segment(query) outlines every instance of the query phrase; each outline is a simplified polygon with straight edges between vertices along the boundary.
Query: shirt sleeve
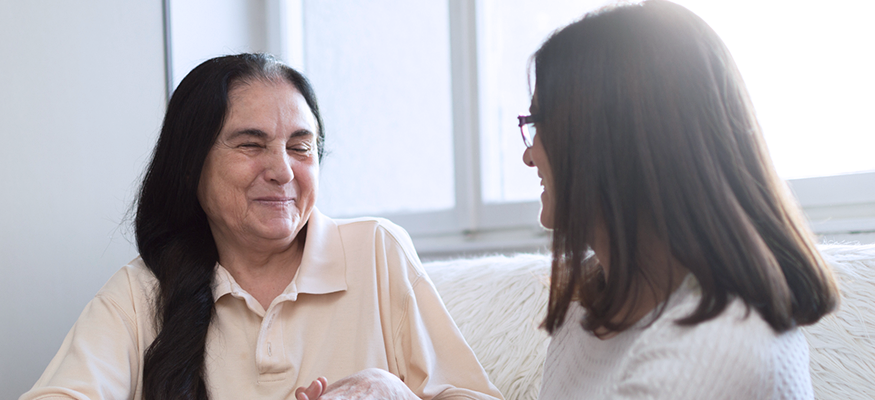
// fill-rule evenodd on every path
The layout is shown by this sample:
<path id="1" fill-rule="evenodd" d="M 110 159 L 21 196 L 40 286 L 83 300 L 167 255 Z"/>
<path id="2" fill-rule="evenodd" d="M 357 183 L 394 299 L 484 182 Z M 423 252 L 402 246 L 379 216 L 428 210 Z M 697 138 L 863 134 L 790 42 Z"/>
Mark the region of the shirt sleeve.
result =
<path id="1" fill-rule="evenodd" d="M 140 353 L 138 346 L 138 332 L 136 320 L 133 316 L 133 303 L 122 305 L 117 293 L 128 293 L 128 299 L 132 298 L 127 274 L 122 271 L 114 275 L 94 299 L 89 302 L 64 340 L 59 350 L 32 389 L 20 397 L 20 400 L 43 399 L 129 399 L 133 397 L 139 377 Z"/>
<path id="2" fill-rule="evenodd" d="M 408 236 L 403 231 L 390 233 L 391 240 L 385 240 L 387 263 L 398 263 L 397 268 L 389 268 L 397 272 L 399 267 L 409 279 L 393 337 L 396 359 L 399 376 L 417 396 L 423 399 L 502 399 L 501 394 L 491 382 L 447 311 L 434 286 L 423 270 Z"/>

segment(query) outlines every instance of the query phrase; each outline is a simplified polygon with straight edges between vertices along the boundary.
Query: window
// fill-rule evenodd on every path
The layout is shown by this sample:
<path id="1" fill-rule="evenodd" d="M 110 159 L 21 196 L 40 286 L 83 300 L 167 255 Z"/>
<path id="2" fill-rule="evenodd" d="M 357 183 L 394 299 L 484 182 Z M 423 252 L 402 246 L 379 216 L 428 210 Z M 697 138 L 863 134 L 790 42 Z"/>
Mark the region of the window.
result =
<path id="1" fill-rule="evenodd" d="M 318 207 L 330 215 L 340 216 L 426 213 L 453 209 L 456 205 L 453 168 L 453 118 L 451 89 L 448 9 L 442 2 L 404 2 L 384 0 L 372 0 L 367 2 L 327 1 L 305 2 L 304 13 L 305 72 L 315 88 L 326 125 L 326 149 L 329 154 L 324 158 Z"/>
<path id="2" fill-rule="evenodd" d="M 875 158 L 871 155 L 875 146 L 875 125 L 869 116 L 875 106 L 875 77 L 870 73 L 875 54 L 875 31 L 869 17 L 875 9 L 875 4 L 861 0 L 844 3 L 839 8 L 824 2 L 807 1 L 801 2 L 738 0 L 731 2 L 716 2 L 704 0 L 677 0 L 707 21 L 728 45 L 742 73 L 755 106 L 773 161 L 780 176 L 786 179 L 798 198 L 815 232 L 830 238 L 843 238 L 835 235 L 855 232 L 868 233 L 869 242 L 875 242 Z"/>
<path id="3" fill-rule="evenodd" d="M 328 156 L 324 159 L 318 208 L 335 217 L 370 215 L 386 216 L 409 230 L 420 251 L 426 254 L 461 251 L 528 250 L 547 244 L 550 237 L 537 224 L 539 188 L 536 172 L 521 162 L 523 148 L 514 119 L 528 108 L 527 60 L 549 33 L 607 3 L 603 1 L 454 0 L 411 3 L 399 0 L 266 0 L 262 10 L 243 0 L 225 0 L 208 6 L 236 10 L 237 25 L 229 30 L 227 20 L 213 31 L 239 32 L 200 58 L 236 51 L 271 51 L 305 72 L 314 84 L 326 122 Z M 875 232 L 875 141 L 871 115 L 875 77 L 868 73 L 875 55 L 872 27 L 865 19 L 875 7 L 861 0 L 834 9 L 805 2 L 676 0 L 707 20 L 729 46 L 748 85 L 778 171 L 796 192 L 817 233 Z M 245 36 L 249 46 L 227 45 Z"/>
<path id="4" fill-rule="evenodd" d="M 320 207 L 331 215 L 358 215 L 371 212 L 389 217 L 409 229 L 421 252 L 472 250 L 529 249 L 545 245 L 549 236 L 537 225 L 538 199 L 541 190 L 535 170 L 521 163 L 523 148 L 514 119 L 528 109 L 528 89 L 526 79 L 526 60 L 550 31 L 575 19 L 599 3 L 550 1 L 536 5 L 526 1 L 453 1 L 411 6 L 404 2 L 383 0 L 360 5 L 337 1 L 302 1 L 300 11 L 304 25 L 303 66 L 313 82 L 328 120 L 336 125 L 329 134 L 338 139 L 327 148 L 334 153 L 325 159 Z M 361 115 L 394 115 L 391 129 L 376 131 L 372 140 L 362 144 L 371 134 Z M 531 25 L 532 14 L 540 23 Z M 376 119 L 371 123 L 389 127 Z M 371 85 L 362 90 L 362 82 Z"/>

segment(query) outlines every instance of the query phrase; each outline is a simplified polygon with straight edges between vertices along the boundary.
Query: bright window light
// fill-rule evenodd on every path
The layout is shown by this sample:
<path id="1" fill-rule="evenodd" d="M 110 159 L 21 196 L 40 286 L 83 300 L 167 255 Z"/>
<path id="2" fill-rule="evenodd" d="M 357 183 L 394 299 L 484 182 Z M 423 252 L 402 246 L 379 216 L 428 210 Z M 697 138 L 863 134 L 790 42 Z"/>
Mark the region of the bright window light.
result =
<path id="1" fill-rule="evenodd" d="M 871 21 L 875 8 L 875 3 L 861 0 L 836 3 L 813 1 L 774 1 L 736 0 L 732 1 L 678 0 L 685 6 L 707 21 L 729 47 L 744 78 L 751 96 L 772 157 L 780 176 L 787 179 L 835 175 L 875 170 L 875 122 L 871 119 L 875 109 L 875 25 Z"/>
<path id="2" fill-rule="evenodd" d="M 432 2 L 425 4 L 387 0 L 356 2 L 332 0 L 307 2 L 304 7 L 306 72 L 318 95 L 326 126 L 326 156 L 322 164 L 319 208 L 333 216 L 422 212 L 449 209 L 455 206 L 448 19 L 447 4 Z"/>
<path id="3" fill-rule="evenodd" d="M 861 0 L 829 4 L 811 1 L 747 0 L 720 1 L 706 0 L 676 0 L 705 20 L 727 44 L 744 78 L 775 165 L 781 178 L 788 179 L 835 175 L 875 170 L 875 124 L 872 120 L 875 108 L 875 42 L 875 24 L 871 23 L 875 3 Z M 528 59 L 552 31 L 580 18 L 584 13 L 602 7 L 606 1 L 545 0 L 536 3 L 524 0 L 482 0 L 480 10 L 480 57 L 483 193 L 485 202 L 536 200 L 540 192 L 535 173 L 521 163 L 522 144 L 512 117 L 526 111 L 529 105 L 526 69 Z"/>

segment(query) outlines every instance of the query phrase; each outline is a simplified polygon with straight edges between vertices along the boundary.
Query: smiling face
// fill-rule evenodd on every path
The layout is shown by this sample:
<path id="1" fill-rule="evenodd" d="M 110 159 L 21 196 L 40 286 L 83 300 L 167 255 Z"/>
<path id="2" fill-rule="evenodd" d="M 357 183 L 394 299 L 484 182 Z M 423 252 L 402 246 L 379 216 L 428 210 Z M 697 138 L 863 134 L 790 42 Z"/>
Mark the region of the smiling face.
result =
<path id="1" fill-rule="evenodd" d="M 543 227 L 547 229 L 553 229 L 555 215 L 554 184 L 552 172 L 546 152 L 541 140 L 542 136 L 540 126 L 536 126 L 538 135 L 535 135 L 532 146 L 526 149 L 523 154 L 523 162 L 528 166 L 537 168 L 543 190 L 541 196 L 541 203 L 540 222 Z M 530 115 L 538 115 L 537 98 L 537 89 L 532 97 L 532 103 L 529 109 Z"/>
<path id="2" fill-rule="evenodd" d="M 204 164 L 198 188 L 198 199 L 206 214 L 219 250 L 234 248 L 242 249 L 283 248 L 289 246 L 307 222 L 314 206 L 318 190 L 317 122 L 304 98 L 294 86 L 286 81 L 268 81 L 257 79 L 234 87 L 229 91 L 229 107 L 225 122 Z"/>
<path id="3" fill-rule="evenodd" d="M 523 155 L 523 160 L 526 165 L 537 168 L 543 190 L 541 197 L 541 203 L 540 222 L 543 227 L 549 229 L 554 229 L 555 204 L 554 195 L 554 184 L 552 172 L 549 163 L 543 144 L 541 142 L 541 134 L 535 136 L 532 147 L 526 149 Z"/>

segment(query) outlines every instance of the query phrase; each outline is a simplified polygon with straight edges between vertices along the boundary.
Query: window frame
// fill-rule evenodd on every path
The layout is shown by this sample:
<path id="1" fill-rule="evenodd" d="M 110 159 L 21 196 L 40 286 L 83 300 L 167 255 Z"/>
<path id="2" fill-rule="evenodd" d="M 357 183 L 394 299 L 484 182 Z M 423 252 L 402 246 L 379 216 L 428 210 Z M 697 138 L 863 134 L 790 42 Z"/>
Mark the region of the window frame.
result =
<path id="1" fill-rule="evenodd" d="M 875 232 L 875 172 L 861 172 L 841 175 L 796 179 L 786 181 L 803 211 L 813 232 L 829 240 L 830 235 L 871 233 Z"/>
<path id="2" fill-rule="evenodd" d="M 481 0 L 448 0 L 450 32 L 451 86 L 455 192 L 455 207 L 451 209 L 416 213 L 387 213 L 382 215 L 407 229 L 421 254 L 427 257 L 454 254 L 545 250 L 550 241 L 550 233 L 541 227 L 537 217 L 540 207 L 539 201 L 485 203 L 482 199 L 480 97 L 481 93 L 478 44 L 479 13 L 482 9 Z M 791 180 L 786 181 L 806 216 L 814 233 L 828 238 L 834 234 L 875 233 L 875 171 L 852 174 Z M 267 50 L 306 73 L 304 0 L 266 0 L 264 25 Z M 170 65 L 169 13 L 165 13 L 169 69 Z M 168 73 L 168 93 L 172 87 L 173 77 Z M 520 144 L 520 157 L 524 149 Z"/>
<path id="3" fill-rule="evenodd" d="M 450 33 L 451 84 L 455 205 L 452 209 L 414 213 L 386 213 L 380 215 L 404 227 L 411 235 L 420 252 L 424 254 L 466 252 L 478 252 L 544 248 L 549 242 L 549 235 L 538 223 L 539 201 L 533 201 L 491 204 L 482 202 L 480 151 L 480 92 L 478 58 L 478 1 L 466 0 L 448 0 Z M 289 32 L 288 25 L 302 26 L 305 5 L 303 0 L 267 0 L 268 48 L 277 56 L 306 73 L 303 28 L 299 33 L 278 38 L 274 36 Z M 269 10 L 281 10 L 271 15 Z M 520 158 L 524 150 L 521 145 Z"/>

